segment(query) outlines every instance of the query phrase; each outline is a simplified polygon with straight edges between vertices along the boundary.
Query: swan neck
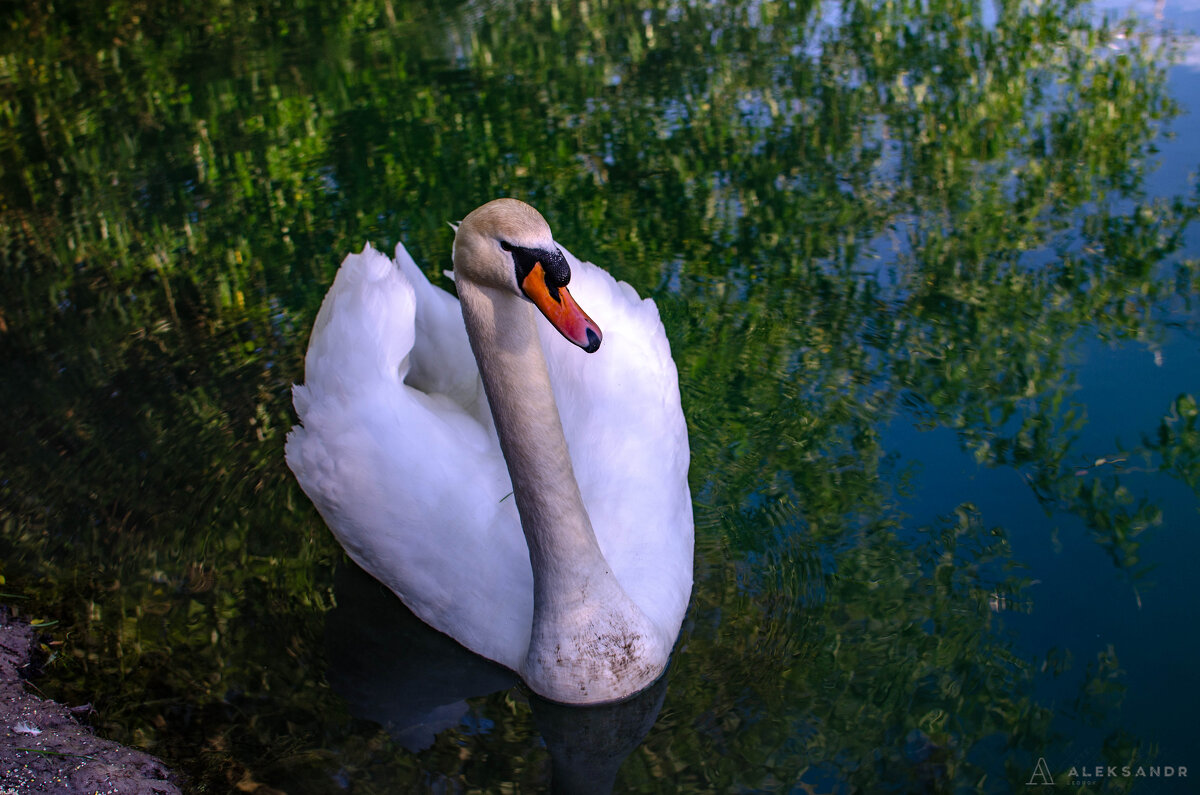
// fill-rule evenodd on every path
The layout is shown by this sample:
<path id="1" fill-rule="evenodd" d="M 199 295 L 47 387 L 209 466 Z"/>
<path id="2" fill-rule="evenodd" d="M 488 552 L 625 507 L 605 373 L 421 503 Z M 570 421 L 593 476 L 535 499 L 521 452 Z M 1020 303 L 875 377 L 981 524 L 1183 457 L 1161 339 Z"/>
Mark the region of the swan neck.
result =
<path id="1" fill-rule="evenodd" d="M 462 280 L 459 291 L 463 314 L 512 483 L 514 495 L 529 549 L 537 588 L 542 588 L 538 572 L 560 570 L 564 566 L 604 565 L 576 480 L 537 329 L 538 316 L 534 305 L 508 292 Z"/>
<path id="2" fill-rule="evenodd" d="M 544 698 L 571 703 L 594 703 L 622 698 L 646 687 L 662 673 L 674 637 L 661 631 L 625 593 L 599 548 L 575 478 L 538 331 L 536 309 L 514 293 L 456 277 L 465 323 L 494 419 L 529 552 L 533 578 L 533 615 L 529 644 L 520 671 L 527 684 Z"/>

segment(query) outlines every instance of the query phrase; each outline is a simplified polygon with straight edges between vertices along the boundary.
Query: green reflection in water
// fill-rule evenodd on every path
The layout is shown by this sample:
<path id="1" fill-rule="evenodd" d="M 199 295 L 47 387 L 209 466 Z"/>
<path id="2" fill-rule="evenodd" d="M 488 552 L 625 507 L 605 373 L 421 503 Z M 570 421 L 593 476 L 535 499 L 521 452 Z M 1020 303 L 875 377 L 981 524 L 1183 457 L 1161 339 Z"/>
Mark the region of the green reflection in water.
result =
<path id="1" fill-rule="evenodd" d="M 504 692 L 471 703 L 487 730 L 448 730 L 422 755 L 407 754 L 374 724 L 354 720 L 326 683 L 321 635 L 340 553 L 281 463 L 310 320 L 343 252 L 402 240 L 432 274 L 448 265 L 451 221 L 494 195 L 515 195 L 538 206 L 566 245 L 658 299 L 676 354 L 692 436 L 698 555 L 694 601 L 659 724 L 622 770 L 619 789 L 838 787 L 1007 790 L 1053 745 L 1050 709 L 1031 696 L 1040 662 L 1013 654 L 1001 611 L 1035 609 L 1003 529 L 966 504 L 927 527 L 908 527 L 897 506 L 912 473 L 880 435 L 900 410 L 954 431 L 983 466 L 1015 468 L 1047 507 L 1076 515 L 1132 583 L 1141 577 L 1140 542 L 1160 508 L 1127 488 L 1117 467 L 1079 467 L 1070 445 L 1086 418 L 1073 400 L 1072 342 L 1081 331 L 1155 346 L 1182 317 L 1195 330 L 1196 261 L 1179 256 L 1197 201 L 1143 196 L 1151 140 L 1176 111 L 1165 91 L 1163 56 L 1134 31 L 1100 26 L 1073 3 L 937 3 L 461 4 L 375 2 L 164 6 L 141 2 L 23 3 L 4 26 L 0 72 L 0 359 L 0 472 L 4 588 L 31 596 L 31 612 L 61 619 L 46 689 L 76 702 L 95 700 L 101 730 L 164 755 L 209 789 L 260 781 L 292 791 L 325 791 L 336 774 L 370 792 L 443 783 L 487 789 L 544 786 L 549 763 L 523 698 Z M 1162 408 L 1162 430 L 1122 454 L 1198 489 L 1200 458 L 1194 395 Z M 1105 714 L 1116 657 L 1095 661 L 1080 706 Z M 1120 736 L 1104 752 L 1122 763 L 1141 740 Z"/>

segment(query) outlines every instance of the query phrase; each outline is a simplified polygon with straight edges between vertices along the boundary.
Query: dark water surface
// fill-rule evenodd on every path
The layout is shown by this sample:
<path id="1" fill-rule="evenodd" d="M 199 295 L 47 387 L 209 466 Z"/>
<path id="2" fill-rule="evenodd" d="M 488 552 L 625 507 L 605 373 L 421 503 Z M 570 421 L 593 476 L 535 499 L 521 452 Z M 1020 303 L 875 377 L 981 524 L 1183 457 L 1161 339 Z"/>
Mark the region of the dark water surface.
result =
<path id="1" fill-rule="evenodd" d="M 1199 773 L 1195 562 L 1200 556 L 1200 192 L 1198 8 L 1193 1 L 1094 7 L 1058 0 L 1029 3 L 510 3 L 162 3 L 9 3 L 0 27 L 0 586 L 17 613 L 44 623 L 49 661 L 37 686 L 57 699 L 94 705 L 97 730 L 165 757 L 201 792 L 541 791 L 551 782 L 591 791 L 1008 792 L 1049 776 L 1069 791 L 1191 792 Z M 621 709 L 567 710 L 536 702 L 506 673 L 433 636 L 347 561 L 287 471 L 281 454 L 310 325 L 342 255 L 370 242 L 385 250 L 402 240 L 432 276 L 449 266 L 450 222 L 500 194 L 537 205 L 565 245 L 657 299 L 674 349 L 691 437 L 698 556 L 692 607 L 663 685 Z"/>

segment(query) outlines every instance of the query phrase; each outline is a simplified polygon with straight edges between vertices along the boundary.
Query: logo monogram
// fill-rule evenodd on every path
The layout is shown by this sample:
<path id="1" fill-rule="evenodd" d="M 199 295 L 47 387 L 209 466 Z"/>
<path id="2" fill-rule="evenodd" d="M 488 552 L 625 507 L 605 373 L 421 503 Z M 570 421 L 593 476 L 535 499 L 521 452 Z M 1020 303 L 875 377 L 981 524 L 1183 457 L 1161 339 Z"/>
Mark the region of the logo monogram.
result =
<path id="1" fill-rule="evenodd" d="M 1026 786 L 1041 785 L 1053 785 L 1054 781 L 1044 757 L 1039 757 L 1030 778 L 1026 783 Z"/>

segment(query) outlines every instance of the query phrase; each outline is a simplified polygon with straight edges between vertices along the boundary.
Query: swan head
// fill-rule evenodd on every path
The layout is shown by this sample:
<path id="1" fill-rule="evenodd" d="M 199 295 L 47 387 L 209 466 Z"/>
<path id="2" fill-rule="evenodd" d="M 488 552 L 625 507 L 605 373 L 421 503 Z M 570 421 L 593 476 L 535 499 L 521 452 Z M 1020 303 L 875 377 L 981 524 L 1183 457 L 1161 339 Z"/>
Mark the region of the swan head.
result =
<path id="1" fill-rule="evenodd" d="M 569 263 L 553 239 L 549 225 L 536 209 L 518 200 L 503 198 L 485 204 L 470 213 L 457 228 L 452 255 L 455 279 L 467 279 L 477 285 L 511 293 L 531 301 L 567 340 L 590 352 L 598 350 L 602 337 L 600 329 L 577 304 L 566 289 L 571 277 Z"/>

